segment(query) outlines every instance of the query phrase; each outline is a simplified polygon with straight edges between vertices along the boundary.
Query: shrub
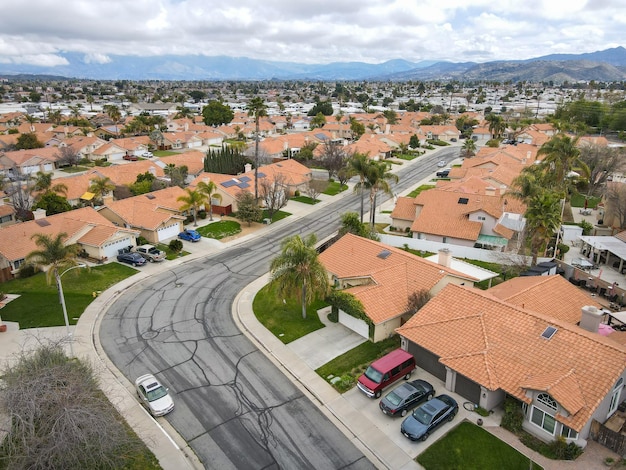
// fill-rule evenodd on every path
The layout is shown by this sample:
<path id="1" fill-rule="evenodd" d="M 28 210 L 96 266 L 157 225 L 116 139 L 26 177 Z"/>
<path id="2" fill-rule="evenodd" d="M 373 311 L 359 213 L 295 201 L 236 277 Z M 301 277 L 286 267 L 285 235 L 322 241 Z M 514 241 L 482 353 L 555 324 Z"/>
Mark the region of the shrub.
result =
<path id="1" fill-rule="evenodd" d="M 588 235 L 592 232 L 593 228 L 593 225 L 589 222 L 585 220 L 582 220 L 579 224 L 580 226 L 583 230 L 582 235 Z"/>
<path id="2" fill-rule="evenodd" d="M 25 263 L 27 264 L 22 265 L 18 273 L 18 278 L 26 278 L 31 277 L 39 272 L 39 270 L 35 265 L 30 263 Z"/>
<path id="3" fill-rule="evenodd" d="M 198 218 L 205 220 L 207 216 L 207 214 L 206 210 L 200 210 L 198 213 Z"/>
<path id="4" fill-rule="evenodd" d="M 301 194 L 299 190 L 297 190 L 294 192 L 294 196 L 296 197 L 300 197 Z"/>
<path id="5" fill-rule="evenodd" d="M 177 253 L 181 252 L 183 248 L 183 244 L 181 240 L 176 239 L 169 241 L 169 249 L 176 253 Z"/>
<path id="6" fill-rule="evenodd" d="M 517 433 L 521 431 L 524 417 L 521 407 L 521 403 L 517 400 L 511 397 L 506 397 L 504 404 L 504 414 L 501 423 L 501 427 L 510 431 L 510 432 Z"/>
<path id="7" fill-rule="evenodd" d="M 149 241 L 145 238 L 143 236 L 139 236 L 138 238 L 137 236 L 137 244 L 138 246 L 141 245 L 149 244 Z"/>
<path id="8" fill-rule="evenodd" d="M 555 459 L 564 460 L 573 460 L 582 454 L 582 449 L 578 446 L 572 442 L 567 443 L 563 436 L 559 436 L 549 444 L 549 448 L 553 455 Z"/>

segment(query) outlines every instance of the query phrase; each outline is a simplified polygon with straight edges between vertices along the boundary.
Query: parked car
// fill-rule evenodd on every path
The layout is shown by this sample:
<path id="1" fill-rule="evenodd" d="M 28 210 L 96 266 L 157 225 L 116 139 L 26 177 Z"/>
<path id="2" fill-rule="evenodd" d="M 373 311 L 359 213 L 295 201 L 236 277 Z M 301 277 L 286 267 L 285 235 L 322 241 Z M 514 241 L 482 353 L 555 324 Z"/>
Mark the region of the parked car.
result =
<path id="1" fill-rule="evenodd" d="M 142 266 L 146 264 L 146 260 L 139 253 L 133 252 L 124 252 L 117 255 L 117 261 L 129 264 L 133 266 Z"/>
<path id="2" fill-rule="evenodd" d="M 401 349 L 397 349 L 373 362 L 359 378 L 357 384 L 357 388 L 371 398 L 379 398 L 384 388 L 391 385 L 402 378 L 408 380 L 416 366 L 414 356 L 406 351 Z"/>
<path id="3" fill-rule="evenodd" d="M 142 154 L 142 157 L 147 158 L 152 158 L 154 156 L 152 152 L 147 151 Z"/>
<path id="4" fill-rule="evenodd" d="M 444 160 L 438 162 L 437 166 L 441 168 L 446 166 L 447 164 L 448 163 Z"/>
<path id="5" fill-rule="evenodd" d="M 458 403 L 451 397 L 444 394 L 436 397 L 424 403 L 413 411 L 410 415 L 406 417 L 401 426 L 401 431 L 403 435 L 413 441 L 421 440 L 425 441 L 434 430 L 443 423 L 449 421 L 453 420 L 458 411 Z"/>
<path id="6" fill-rule="evenodd" d="M 445 178 L 448 177 L 449 173 L 452 170 L 449 168 L 445 168 L 447 169 L 441 170 L 436 172 L 436 176 L 441 178 Z"/>
<path id="7" fill-rule="evenodd" d="M 433 386 L 424 380 L 418 379 L 401 385 L 390 392 L 379 402 L 379 406 L 382 412 L 387 415 L 394 416 L 400 415 L 405 416 L 412 409 L 424 401 L 432 399 L 435 392 Z"/>
<path id="8" fill-rule="evenodd" d="M 174 402 L 169 394 L 169 390 L 162 385 L 152 374 L 145 374 L 136 379 L 135 384 L 138 396 L 143 404 L 153 416 L 162 416 L 170 412 L 174 409 Z"/>
<path id="9" fill-rule="evenodd" d="M 187 229 L 182 232 L 179 233 L 178 238 L 179 238 L 186 241 L 196 242 L 200 241 L 201 237 L 201 235 L 196 230 L 188 229 Z"/>
<path id="10" fill-rule="evenodd" d="M 138 246 L 133 250 L 138 253 L 149 262 L 157 262 L 162 261 L 166 258 L 166 253 L 153 246 L 153 245 L 146 244 L 144 245 Z"/>
<path id="11" fill-rule="evenodd" d="M 138 161 L 138 157 L 136 155 L 130 154 L 128 154 L 123 156 L 123 159 L 129 161 Z"/>

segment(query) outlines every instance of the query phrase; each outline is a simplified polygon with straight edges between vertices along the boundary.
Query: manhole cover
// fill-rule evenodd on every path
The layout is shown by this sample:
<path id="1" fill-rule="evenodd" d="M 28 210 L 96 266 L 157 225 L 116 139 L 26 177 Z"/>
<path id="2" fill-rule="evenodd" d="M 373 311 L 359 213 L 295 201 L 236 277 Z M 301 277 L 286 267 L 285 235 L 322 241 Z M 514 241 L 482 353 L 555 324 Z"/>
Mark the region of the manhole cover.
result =
<path id="1" fill-rule="evenodd" d="M 151 330 L 142 334 L 142 338 L 147 340 L 152 339 L 153 339 L 158 336 L 159 333 Z"/>

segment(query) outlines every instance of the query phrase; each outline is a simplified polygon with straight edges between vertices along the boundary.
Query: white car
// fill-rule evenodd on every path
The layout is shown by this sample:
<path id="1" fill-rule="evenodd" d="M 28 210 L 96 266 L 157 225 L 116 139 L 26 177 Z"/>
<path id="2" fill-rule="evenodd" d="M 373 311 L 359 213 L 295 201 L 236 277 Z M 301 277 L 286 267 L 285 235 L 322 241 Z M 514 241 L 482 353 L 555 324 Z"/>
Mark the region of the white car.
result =
<path id="1" fill-rule="evenodd" d="M 174 403 L 166 388 L 151 374 L 145 374 L 136 379 L 135 384 L 138 396 L 139 396 L 143 404 L 153 416 L 162 416 L 170 412 L 174 409 Z"/>
<path id="2" fill-rule="evenodd" d="M 447 164 L 447 162 L 443 160 L 438 162 L 437 166 L 441 168 L 446 166 Z"/>
<path id="3" fill-rule="evenodd" d="M 152 158 L 154 156 L 152 152 L 147 151 L 142 154 L 142 157 L 147 158 Z"/>

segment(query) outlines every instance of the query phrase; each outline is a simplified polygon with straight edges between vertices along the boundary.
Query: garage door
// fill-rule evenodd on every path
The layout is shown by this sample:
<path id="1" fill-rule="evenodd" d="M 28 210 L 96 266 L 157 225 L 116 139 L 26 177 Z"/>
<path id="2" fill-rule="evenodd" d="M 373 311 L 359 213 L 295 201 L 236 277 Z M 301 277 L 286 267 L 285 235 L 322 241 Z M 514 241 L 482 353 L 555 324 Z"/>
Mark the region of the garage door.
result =
<path id="1" fill-rule="evenodd" d="M 444 365 L 439 362 L 439 357 L 429 351 L 414 343 L 409 342 L 408 347 L 408 352 L 412 354 L 416 360 L 416 365 L 443 381 L 445 382 L 446 378 L 446 370 Z"/>
<path id="2" fill-rule="evenodd" d="M 455 392 L 467 399 L 476 404 L 480 402 L 480 397 L 481 391 L 480 386 L 466 377 L 462 375 L 457 373 L 456 377 L 456 381 Z"/>
<path id="3" fill-rule="evenodd" d="M 367 323 L 360 319 L 358 319 L 340 310 L 339 313 L 339 322 L 348 328 L 365 338 L 369 338 L 369 328 Z"/>
<path id="4" fill-rule="evenodd" d="M 103 252 L 104 256 L 110 259 L 115 259 L 120 249 L 125 248 L 133 244 L 132 241 L 132 237 L 129 237 L 121 239 L 108 243 L 103 246 Z"/>
<path id="5" fill-rule="evenodd" d="M 170 238 L 175 237 L 180 233 L 180 227 L 178 221 L 177 223 L 163 227 L 163 228 L 158 229 L 158 240 L 163 241 Z"/>

